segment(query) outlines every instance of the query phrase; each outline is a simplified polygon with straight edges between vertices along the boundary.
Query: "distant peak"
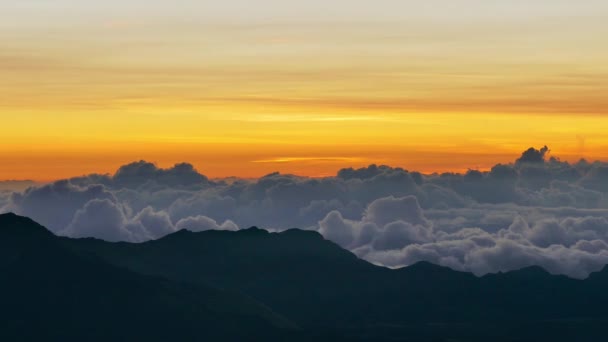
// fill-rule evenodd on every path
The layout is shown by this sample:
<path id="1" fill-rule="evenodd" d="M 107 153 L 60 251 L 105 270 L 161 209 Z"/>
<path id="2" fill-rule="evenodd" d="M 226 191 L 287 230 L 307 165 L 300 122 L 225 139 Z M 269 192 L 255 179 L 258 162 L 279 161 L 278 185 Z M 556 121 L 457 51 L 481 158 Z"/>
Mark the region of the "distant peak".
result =
<path id="1" fill-rule="evenodd" d="M 11 218 L 16 218 L 21 217 L 12 212 L 10 212 L 8 213 L 0 214 L 0 219 Z"/>
<path id="2" fill-rule="evenodd" d="M 12 212 L 8 212 L 10 213 L 0 214 L 0 225 L 4 226 L 5 224 L 24 223 L 32 223 L 36 224 L 34 221 L 26 217 L 22 216 L 20 216 Z"/>
<path id="3" fill-rule="evenodd" d="M 529 266 L 516 271 L 508 272 L 509 273 L 516 273 L 528 275 L 550 275 L 550 274 L 547 270 L 540 266 L 534 265 L 533 266 Z"/>
<path id="4" fill-rule="evenodd" d="M 265 235 L 270 234 L 267 230 L 263 229 L 260 228 L 256 226 L 252 226 L 252 227 L 245 229 L 238 230 L 237 233 L 244 234 L 252 234 Z"/>
<path id="5" fill-rule="evenodd" d="M 540 266 L 536 265 L 524 267 L 523 268 L 515 270 L 504 272 L 500 272 L 493 274 L 488 274 L 485 276 L 503 276 L 525 278 L 525 279 L 529 278 L 540 277 L 548 277 L 546 276 L 553 277 L 553 275 L 544 268 Z"/>
<path id="6" fill-rule="evenodd" d="M 11 212 L 12 213 L 0 214 L 0 232 L 34 232 L 34 231 L 43 233 L 53 235 L 50 231 L 36 222 L 29 218 L 22 216 L 16 214 Z"/>
<path id="7" fill-rule="evenodd" d="M 319 232 L 311 230 L 305 230 L 296 228 L 292 228 L 282 232 L 279 234 L 286 236 L 297 236 L 315 238 L 320 239 L 324 239 L 322 235 Z"/>

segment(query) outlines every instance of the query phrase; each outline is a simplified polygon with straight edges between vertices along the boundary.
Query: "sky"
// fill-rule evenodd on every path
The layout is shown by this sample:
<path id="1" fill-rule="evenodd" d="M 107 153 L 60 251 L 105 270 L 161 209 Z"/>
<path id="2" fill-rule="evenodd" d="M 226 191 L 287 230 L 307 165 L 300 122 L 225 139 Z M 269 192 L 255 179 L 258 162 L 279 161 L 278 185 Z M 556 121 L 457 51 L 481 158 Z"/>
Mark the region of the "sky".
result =
<path id="1" fill-rule="evenodd" d="M 607 2 L 598 0 L 577 1 L 565 0 L 508 1 L 486 0 L 378 0 L 288 1 L 282 0 L 166 1 L 0 0 L 0 179 L 29 179 L 47 181 L 96 172 L 108 173 L 129 162 L 144 159 L 165 168 L 183 160 L 192 163 L 209 177 L 258 177 L 276 171 L 316 177 L 334 175 L 341 167 L 387 164 L 425 172 L 465 171 L 469 168 L 487 170 L 495 164 L 514 160 L 526 147 L 547 145 L 564 160 L 608 159 L 608 87 Z"/>

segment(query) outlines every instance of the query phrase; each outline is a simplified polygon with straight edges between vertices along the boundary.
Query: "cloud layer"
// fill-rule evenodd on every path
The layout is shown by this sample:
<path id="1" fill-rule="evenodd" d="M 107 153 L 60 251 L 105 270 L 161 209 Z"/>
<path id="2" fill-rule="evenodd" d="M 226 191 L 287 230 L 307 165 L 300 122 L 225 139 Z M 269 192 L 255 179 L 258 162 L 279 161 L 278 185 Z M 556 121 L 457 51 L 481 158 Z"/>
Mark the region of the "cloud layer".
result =
<path id="1" fill-rule="evenodd" d="M 471 170 L 464 174 L 439 174 L 425 175 L 400 168 L 372 165 L 366 168 L 340 170 L 335 177 L 313 179 L 276 173 L 254 180 L 212 181 L 184 162 L 166 170 L 142 161 L 123 166 L 113 175 L 92 175 L 64 180 L 14 193 L 0 192 L 0 211 L 11 211 L 31 217 L 58 234 L 76 237 L 96 237 L 111 241 L 139 242 L 158 238 L 181 229 L 200 230 L 217 229 L 234 230 L 255 225 L 280 230 L 296 227 L 317 230 L 327 238 L 372 262 L 392 267 L 404 266 L 423 260 L 478 274 L 511 270 L 532 265 L 540 265 L 554 273 L 583 278 L 608 263 L 608 163 L 583 161 L 571 164 L 549 156 L 549 148 L 526 150 L 514 163 L 497 165 L 487 172 Z"/>

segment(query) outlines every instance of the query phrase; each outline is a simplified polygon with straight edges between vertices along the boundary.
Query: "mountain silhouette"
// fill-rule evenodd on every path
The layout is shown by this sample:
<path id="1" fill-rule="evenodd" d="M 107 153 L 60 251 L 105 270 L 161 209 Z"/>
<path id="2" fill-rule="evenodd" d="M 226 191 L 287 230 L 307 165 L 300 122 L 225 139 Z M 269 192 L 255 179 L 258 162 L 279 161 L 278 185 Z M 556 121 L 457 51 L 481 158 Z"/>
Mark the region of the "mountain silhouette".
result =
<path id="1" fill-rule="evenodd" d="M 56 237 L 44 228 L 29 219 L 8 214 L 0 216 L 0 294 L 2 306 L 0 312 L 0 339 L 7 341 L 27 340 L 76 341 L 133 341 L 137 340 L 167 341 L 172 339 L 199 341 L 203 339 L 241 341 L 252 335 L 267 338 L 278 337 L 298 328 L 265 306 L 246 296 L 217 289 L 201 284 L 184 284 L 164 278 L 143 275 L 110 264 L 92 255 L 78 254 L 69 249 Z"/>
<path id="2" fill-rule="evenodd" d="M 390 269 L 369 264 L 314 232 L 293 229 L 278 234 L 255 228 L 235 232 L 221 231 L 192 232 L 183 230 L 158 240 L 139 244 L 105 242 L 100 240 L 56 237 L 31 220 L 9 214 L 0 216 L 0 265 L 4 279 L 0 285 L 2 296 L 2 333 L 41 339 L 130 340 L 227 340 L 294 341 L 298 340 L 407 341 L 603 341 L 608 320 L 608 268 L 582 281 L 553 275 L 538 267 L 480 277 L 424 262 L 401 269 Z"/>

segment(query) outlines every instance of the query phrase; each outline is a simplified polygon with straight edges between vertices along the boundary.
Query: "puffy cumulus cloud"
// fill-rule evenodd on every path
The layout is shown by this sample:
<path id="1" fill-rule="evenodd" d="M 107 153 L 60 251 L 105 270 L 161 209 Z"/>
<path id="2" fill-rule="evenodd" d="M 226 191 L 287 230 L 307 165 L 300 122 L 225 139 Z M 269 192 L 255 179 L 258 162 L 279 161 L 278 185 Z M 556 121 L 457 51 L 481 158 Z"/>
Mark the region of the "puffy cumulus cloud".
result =
<path id="1" fill-rule="evenodd" d="M 70 181 L 64 180 L 40 187 L 33 187 L 28 189 L 22 193 L 13 193 L 9 203 L 6 209 L 31 218 L 43 224 L 53 231 L 56 232 L 65 228 L 71 223 L 76 212 L 81 209 L 90 201 L 96 199 L 100 200 L 107 199 L 112 201 L 116 200 L 113 194 L 102 185 L 92 185 L 80 186 L 72 184 Z"/>
<path id="2" fill-rule="evenodd" d="M 411 223 L 400 221 L 396 221 L 388 224 L 382 228 L 373 243 L 373 247 L 378 250 L 390 250 L 417 243 L 422 243 L 428 241 L 431 234 L 426 227 L 411 224 Z"/>
<path id="3" fill-rule="evenodd" d="M 175 188 L 181 188 L 198 189 L 203 188 L 211 184 L 208 178 L 197 171 L 194 166 L 188 163 L 179 163 L 170 168 L 165 169 L 157 167 L 155 164 L 144 161 L 140 161 L 121 166 L 113 176 L 95 174 L 83 177 L 78 177 L 71 180 L 73 184 L 79 185 L 96 184 L 101 184 L 111 188 L 118 189 L 124 188 L 131 189 L 147 188 L 152 189 L 162 189 L 166 187 Z"/>
<path id="4" fill-rule="evenodd" d="M 127 219 L 123 210 L 117 205 L 109 200 L 92 200 L 86 204 L 83 208 L 77 211 L 72 221 L 67 228 L 61 231 L 61 234 L 77 238 L 83 238 L 94 237 L 113 242 L 120 241 L 128 241 L 135 242 L 136 240 L 131 231 L 125 227 L 127 224 Z"/>
<path id="5" fill-rule="evenodd" d="M 183 229 L 191 231 L 196 232 L 211 230 L 222 230 L 235 231 L 240 228 L 232 221 L 228 220 L 221 224 L 219 224 L 214 220 L 208 217 L 204 216 L 197 216 L 195 217 L 190 217 L 180 220 L 176 225 L 177 230 L 181 230 Z"/>
<path id="6" fill-rule="evenodd" d="M 155 239 L 172 233 L 176 230 L 168 214 L 162 211 L 158 212 L 154 211 L 151 207 L 147 207 L 140 212 L 131 219 L 130 226 L 134 225 L 138 226 L 133 233 L 142 232 L 145 234 L 139 234 L 139 240 Z M 139 227 L 143 228 L 140 231 Z M 138 234 L 133 234 L 137 236 Z"/>
<path id="7" fill-rule="evenodd" d="M 607 241 L 603 230 L 608 216 L 608 163 L 583 161 L 569 164 L 549 155 L 549 147 L 527 149 L 515 162 L 496 165 L 488 171 L 469 170 L 465 173 L 426 174 L 383 165 L 341 170 L 333 177 L 311 178 L 275 173 L 253 180 L 237 179 L 211 181 L 187 162 L 163 169 L 150 162 L 140 161 L 123 166 L 111 175 L 91 175 L 40 185 L 9 194 L 0 192 L 0 211 L 11 211 L 31 217 L 55 232 L 77 237 L 92 236 L 111 240 L 143 241 L 160 237 L 180 229 L 202 230 L 213 229 L 235 230 L 239 227 L 259 226 L 274 230 L 281 230 L 295 227 L 319 230 L 323 235 L 371 261 L 389 266 L 405 265 L 418 260 L 434 261 L 451 267 L 480 273 L 537 263 L 556 272 L 578 275 L 601 264 Z M 502 253 L 516 253 L 503 258 Z"/>
<path id="8" fill-rule="evenodd" d="M 545 156 L 550 152 L 549 147 L 545 146 L 540 149 L 536 149 L 532 147 L 525 151 L 520 158 L 516 160 L 516 164 L 533 163 L 545 163 Z"/>
<path id="9" fill-rule="evenodd" d="M 154 164 L 143 161 L 138 162 L 123 166 L 118 170 L 112 179 L 114 186 L 119 187 L 136 188 L 151 183 L 155 183 L 162 186 L 179 187 L 205 186 L 210 183 L 207 177 L 197 172 L 191 164 L 185 163 L 176 164 L 172 168 L 164 169 L 156 167 Z"/>
<path id="10" fill-rule="evenodd" d="M 132 217 L 128 214 L 129 210 L 120 204 L 107 199 L 101 200 L 96 199 L 89 202 L 81 209 L 77 211 L 72 222 L 58 234 L 78 238 L 86 238 L 93 237 L 112 242 L 124 241 L 133 242 L 143 242 L 153 239 L 157 239 L 182 229 L 193 231 L 216 230 L 239 230 L 238 226 L 229 220 L 220 225 L 213 219 L 203 216 L 190 217 L 173 224 L 168 214 L 163 211 L 156 212 L 149 206 Z"/>
<path id="11" fill-rule="evenodd" d="M 432 235 L 431 224 L 424 216 L 416 198 L 412 196 L 397 198 L 391 196 L 374 201 L 368 206 L 361 220 L 357 221 L 345 219 L 338 211 L 332 211 L 324 219 L 319 222 L 319 232 L 329 239 L 346 248 L 354 249 L 369 245 L 378 250 L 389 250 L 402 248 L 410 244 L 430 241 Z"/>
<path id="12" fill-rule="evenodd" d="M 84 205 L 84 207 L 76 212 L 72 221 L 65 229 L 59 231 L 58 234 L 76 238 L 97 238 L 112 242 L 126 241 L 131 242 L 142 242 L 152 239 L 156 239 L 176 231 L 175 227 L 170 220 L 168 215 L 163 212 L 156 212 L 151 208 L 146 208 L 140 212 L 133 216 L 129 214 L 129 210 L 119 203 L 108 199 L 95 199 Z"/>
<path id="13" fill-rule="evenodd" d="M 590 241 L 599 240 L 604 241 L 608 239 L 608 220 L 604 217 L 594 217 L 574 218 L 570 217 L 560 221 L 556 219 L 548 219 L 537 222 L 527 235 L 530 241 L 536 245 L 542 247 L 548 247 L 552 245 L 561 245 L 570 247 L 581 241 Z"/>
<path id="14" fill-rule="evenodd" d="M 591 164 L 583 160 L 574 164 L 563 162 L 553 156 L 547 161 L 546 156 L 549 151 L 546 146 L 538 150 L 530 147 L 514 164 L 499 164 L 495 166 L 488 172 L 482 172 L 475 170 L 471 170 L 465 174 L 447 174 L 427 176 L 425 182 L 435 184 L 443 188 L 451 189 L 459 195 L 473 200 L 478 203 L 515 203 L 520 205 L 557 207 L 562 206 L 572 206 L 584 208 L 599 208 L 606 205 L 606 193 L 608 193 L 608 172 L 604 171 L 606 163 L 596 162 Z M 428 207 L 422 200 L 423 207 Z"/>
<path id="15" fill-rule="evenodd" d="M 191 196 L 191 192 L 185 192 L 179 189 L 164 188 L 158 191 L 125 189 L 113 190 L 109 184 L 89 184 L 81 178 L 57 181 L 57 182 L 39 187 L 32 187 L 21 193 L 13 193 L 4 197 L 6 202 L 2 207 L 2 212 L 13 212 L 30 217 L 44 225 L 57 234 L 80 238 L 93 237 L 111 241 L 121 241 L 140 242 L 159 238 L 176 231 L 176 227 L 167 210 L 178 199 L 184 196 Z M 86 178 L 107 181 L 109 177 L 90 176 Z M 198 215 L 200 220 L 203 215 Z M 170 175 L 175 174 L 171 170 Z"/>
<path id="16" fill-rule="evenodd" d="M 430 224 L 423 215 L 421 207 L 419 206 L 417 198 L 413 196 L 409 196 L 401 198 L 392 197 L 383 198 L 376 200 L 367 207 L 364 218 L 380 226 L 383 226 L 391 222 L 398 221 L 403 221 L 418 225 L 428 226 Z"/>
<path id="17" fill-rule="evenodd" d="M 538 208 L 521 211 L 526 217 L 520 215 L 514 206 L 511 213 L 499 215 L 481 210 L 458 210 L 451 213 L 443 212 L 443 216 L 455 220 L 450 224 L 434 224 L 439 221 L 418 216 L 423 213 L 415 208 L 418 203 L 408 205 L 409 199 L 387 198 L 371 203 L 361 221 L 344 220 L 336 211 L 331 213 L 319 223 L 319 232 L 329 239 L 351 250 L 360 257 L 374 263 L 392 267 L 406 266 L 421 261 L 427 261 L 463 271 L 468 271 L 480 275 L 502 271 L 509 271 L 535 265 L 542 266 L 550 272 L 578 278 L 583 278 L 603 268 L 608 261 L 608 211 L 592 211 L 600 216 L 583 216 L 592 212 L 588 210 L 581 210 L 576 217 L 576 209 L 557 209 L 547 212 Z M 378 205 L 382 206 L 383 220 L 377 223 L 368 214 L 377 210 Z M 466 225 L 476 221 L 489 223 L 491 227 L 482 228 Z M 397 209 L 402 204 L 401 210 Z"/>
<path id="18" fill-rule="evenodd" d="M 373 223 L 349 220 L 344 218 L 340 212 L 336 211 L 332 211 L 321 221 L 319 223 L 319 232 L 327 238 L 346 248 L 354 248 L 371 243 L 378 233 L 378 227 Z"/>
<path id="19" fill-rule="evenodd" d="M 342 216 L 356 218 L 360 216 L 364 209 L 361 203 L 356 201 L 352 201 L 345 203 L 336 199 L 331 200 L 313 200 L 305 207 L 300 208 L 298 215 L 298 220 L 307 223 L 320 221 L 330 212 L 336 211 Z"/>
<path id="20" fill-rule="evenodd" d="M 518 217 L 523 217 L 532 226 L 539 222 L 552 219 L 561 220 L 568 218 L 576 218 L 595 217 L 604 218 L 608 217 L 608 209 L 586 209 L 566 207 L 552 208 L 542 207 L 522 206 L 514 204 L 480 204 L 465 208 L 455 208 L 444 210 L 425 210 L 425 215 L 433 224 L 435 229 L 440 231 L 453 232 L 465 227 L 476 227 L 488 232 L 494 233 L 509 225 Z"/>
<path id="21" fill-rule="evenodd" d="M 417 173 L 417 177 L 411 176 L 408 171 L 407 171 L 402 168 L 394 168 L 389 166 L 383 165 L 378 166 L 378 165 L 373 164 L 367 167 L 358 169 L 348 168 L 343 169 L 338 172 L 337 177 L 346 180 L 354 180 L 352 179 L 362 180 L 395 179 L 401 179 L 408 178 L 408 180 L 421 177 L 421 175 Z"/>

